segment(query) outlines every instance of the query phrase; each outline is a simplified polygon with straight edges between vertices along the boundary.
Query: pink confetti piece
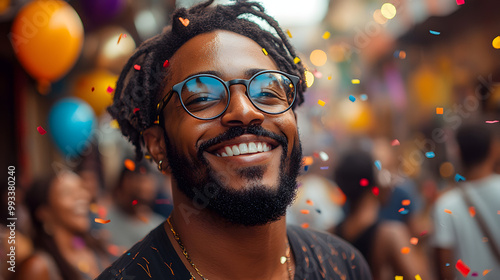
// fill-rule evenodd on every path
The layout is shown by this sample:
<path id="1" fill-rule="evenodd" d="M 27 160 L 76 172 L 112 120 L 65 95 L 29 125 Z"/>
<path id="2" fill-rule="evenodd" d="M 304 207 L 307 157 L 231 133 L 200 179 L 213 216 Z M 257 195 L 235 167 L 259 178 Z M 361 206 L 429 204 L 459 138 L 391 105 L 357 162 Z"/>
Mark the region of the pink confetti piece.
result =
<path id="1" fill-rule="evenodd" d="M 134 68 L 135 70 L 139 71 L 141 68 L 141 66 L 136 64 L 135 63 Z"/>
<path id="2" fill-rule="evenodd" d="M 492 123 L 496 123 L 500 122 L 499 120 L 494 120 L 490 121 L 485 121 L 485 123 L 492 124 Z"/>
<path id="3" fill-rule="evenodd" d="M 465 0 L 456 0 L 457 5 L 461 5 L 465 4 Z"/>
<path id="4" fill-rule="evenodd" d="M 38 132 L 42 135 L 46 134 L 46 130 L 43 129 L 42 126 L 38 126 L 37 129 Z"/>
<path id="5" fill-rule="evenodd" d="M 464 276 L 462 277 L 467 277 L 470 271 L 470 268 L 460 259 L 459 259 L 456 264 L 456 269 Z"/>
<path id="6" fill-rule="evenodd" d="M 398 139 L 394 139 L 391 143 L 391 146 L 399 146 L 400 144 L 399 140 Z"/>
<path id="7" fill-rule="evenodd" d="M 164 64 L 163 62 L 163 67 L 165 68 L 169 66 L 170 64 L 168 60 L 165 60 Z"/>
<path id="8" fill-rule="evenodd" d="M 115 90 L 110 86 L 108 86 L 107 91 L 109 93 L 111 93 Z"/>

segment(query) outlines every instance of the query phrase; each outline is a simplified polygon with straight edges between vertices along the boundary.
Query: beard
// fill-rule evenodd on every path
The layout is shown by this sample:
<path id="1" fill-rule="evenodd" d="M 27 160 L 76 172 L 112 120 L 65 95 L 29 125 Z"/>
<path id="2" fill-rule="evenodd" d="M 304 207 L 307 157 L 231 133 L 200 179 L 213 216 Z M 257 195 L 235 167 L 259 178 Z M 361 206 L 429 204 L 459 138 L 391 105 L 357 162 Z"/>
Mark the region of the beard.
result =
<path id="1" fill-rule="evenodd" d="M 168 162 L 179 190 L 192 200 L 198 209 L 205 208 L 233 225 L 252 226 L 262 225 L 273 222 L 283 217 L 296 196 L 297 184 L 296 180 L 302 165 L 302 150 L 300 140 L 294 142 L 290 157 L 287 157 L 288 151 L 288 141 L 286 137 L 266 130 L 259 126 L 250 126 L 246 129 L 241 127 L 232 127 L 220 135 L 201 144 L 197 154 L 198 163 L 189 160 L 178 152 L 171 144 L 165 134 Z M 235 167 L 238 175 L 248 180 L 248 184 L 239 189 L 233 189 L 228 185 L 229 181 L 221 174 L 214 171 L 203 155 L 206 149 L 216 144 L 246 134 L 269 137 L 277 141 L 282 147 L 282 154 L 280 160 L 279 175 L 277 186 L 265 186 L 259 182 L 263 177 L 265 170 L 265 166 L 241 167 Z"/>

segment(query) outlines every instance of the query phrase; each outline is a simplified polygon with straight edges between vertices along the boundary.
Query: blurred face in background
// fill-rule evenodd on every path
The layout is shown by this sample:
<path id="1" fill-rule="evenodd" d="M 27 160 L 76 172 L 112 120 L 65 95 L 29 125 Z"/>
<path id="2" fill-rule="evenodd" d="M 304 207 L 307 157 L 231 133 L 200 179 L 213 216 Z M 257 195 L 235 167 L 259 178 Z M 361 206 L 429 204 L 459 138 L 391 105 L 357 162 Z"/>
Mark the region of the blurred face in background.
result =
<path id="1" fill-rule="evenodd" d="M 156 194 L 156 182 L 154 178 L 151 174 L 132 173 L 130 172 L 125 175 L 121 185 L 117 192 L 117 197 L 118 203 L 122 208 L 128 212 L 132 209 L 138 206 L 151 206 L 155 198 Z"/>

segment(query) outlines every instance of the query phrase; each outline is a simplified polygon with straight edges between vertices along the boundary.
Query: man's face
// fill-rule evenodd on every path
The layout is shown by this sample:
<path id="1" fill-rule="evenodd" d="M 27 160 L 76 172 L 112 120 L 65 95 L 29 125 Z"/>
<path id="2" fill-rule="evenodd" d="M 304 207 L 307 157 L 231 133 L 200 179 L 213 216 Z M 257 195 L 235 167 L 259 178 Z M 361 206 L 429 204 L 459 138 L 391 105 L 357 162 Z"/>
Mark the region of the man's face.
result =
<path id="1" fill-rule="evenodd" d="M 168 103 L 163 112 L 168 161 L 179 189 L 191 199 L 198 193 L 214 193 L 206 207 L 217 213 L 227 220 L 236 224 L 251 225 L 263 224 L 276 220 L 285 214 L 286 208 L 294 198 L 297 174 L 300 167 L 301 151 L 295 116 L 292 110 L 278 115 L 270 115 L 262 112 L 254 107 L 246 95 L 244 85 L 232 85 L 230 89 L 231 100 L 229 106 L 223 115 L 213 120 L 197 120 L 184 111 L 177 95 Z M 249 79 L 257 70 L 279 70 L 273 60 L 264 54 L 261 47 L 251 39 L 238 34 L 226 31 L 217 31 L 195 36 L 181 47 L 171 58 L 168 81 L 163 96 L 176 84 L 195 74 L 209 72 L 216 75 L 225 81 L 235 79 Z M 235 145 L 239 151 L 242 145 L 248 147 L 252 145 L 267 147 L 264 151 L 223 157 L 217 156 L 228 147 L 233 150 Z"/>

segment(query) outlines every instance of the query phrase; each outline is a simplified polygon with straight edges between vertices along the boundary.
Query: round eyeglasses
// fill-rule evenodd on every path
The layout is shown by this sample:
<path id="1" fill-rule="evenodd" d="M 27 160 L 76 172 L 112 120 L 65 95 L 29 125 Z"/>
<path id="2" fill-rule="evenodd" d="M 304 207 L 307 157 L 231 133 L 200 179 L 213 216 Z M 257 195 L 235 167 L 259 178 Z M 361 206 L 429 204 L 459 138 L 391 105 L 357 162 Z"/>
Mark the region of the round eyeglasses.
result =
<path id="1" fill-rule="evenodd" d="M 217 118 L 225 112 L 229 105 L 230 99 L 230 93 L 229 86 L 237 84 L 243 84 L 246 88 L 246 95 L 254 106 L 262 112 L 275 115 L 283 113 L 291 108 L 296 98 L 296 87 L 301 78 L 276 70 L 265 70 L 257 73 L 249 79 L 237 79 L 225 81 L 215 75 L 207 74 L 200 74 L 192 76 L 181 82 L 173 86 L 171 91 L 157 104 L 157 115 L 159 116 L 173 95 L 173 91 L 177 93 L 182 105 L 186 112 L 195 118 L 203 120 L 209 120 Z"/>

